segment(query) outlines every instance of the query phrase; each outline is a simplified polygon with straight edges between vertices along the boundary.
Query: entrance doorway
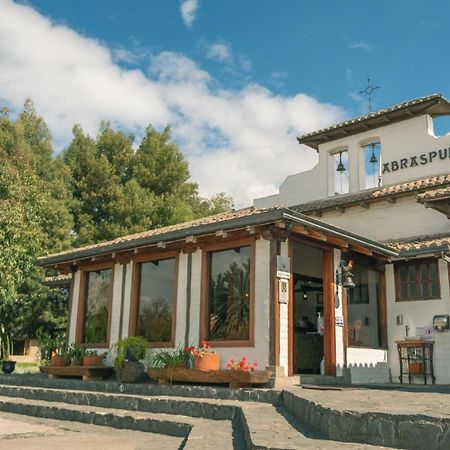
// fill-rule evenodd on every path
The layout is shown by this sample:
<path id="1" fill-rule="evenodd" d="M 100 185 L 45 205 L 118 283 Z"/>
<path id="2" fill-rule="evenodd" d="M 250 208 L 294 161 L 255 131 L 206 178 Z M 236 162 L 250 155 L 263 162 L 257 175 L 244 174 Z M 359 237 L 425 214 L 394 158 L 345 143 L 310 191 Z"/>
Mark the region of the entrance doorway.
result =
<path id="1" fill-rule="evenodd" d="M 293 309 L 292 313 L 293 327 L 293 346 L 292 370 L 294 374 L 321 374 L 321 365 L 324 367 L 324 293 L 323 282 L 324 260 L 324 250 L 299 243 L 293 243 L 292 256 L 293 296 Z"/>

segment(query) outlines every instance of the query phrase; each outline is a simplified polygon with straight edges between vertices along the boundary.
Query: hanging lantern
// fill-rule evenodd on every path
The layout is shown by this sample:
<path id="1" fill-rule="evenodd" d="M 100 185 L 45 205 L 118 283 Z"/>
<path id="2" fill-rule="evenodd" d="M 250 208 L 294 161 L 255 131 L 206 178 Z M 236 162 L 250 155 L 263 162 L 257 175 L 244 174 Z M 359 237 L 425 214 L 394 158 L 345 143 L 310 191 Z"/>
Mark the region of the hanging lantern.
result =
<path id="1" fill-rule="evenodd" d="M 339 152 L 339 162 L 336 171 L 341 173 L 345 171 L 346 170 L 344 164 L 342 162 L 342 152 Z"/>

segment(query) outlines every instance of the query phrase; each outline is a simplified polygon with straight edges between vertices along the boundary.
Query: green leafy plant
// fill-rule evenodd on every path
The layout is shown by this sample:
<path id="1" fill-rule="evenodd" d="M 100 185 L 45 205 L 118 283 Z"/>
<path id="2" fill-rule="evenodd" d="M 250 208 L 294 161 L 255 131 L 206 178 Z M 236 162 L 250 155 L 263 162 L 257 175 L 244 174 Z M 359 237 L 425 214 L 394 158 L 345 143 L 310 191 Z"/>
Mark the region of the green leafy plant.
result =
<path id="1" fill-rule="evenodd" d="M 140 336 L 131 336 L 126 338 L 120 339 L 117 343 L 112 346 L 111 351 L 116 354 L 114 361 L 115 367 L 122 367 L 126 361 L 136 361 L 144 359 L 145 355 L 148 345 L 148 341 L 144 337 Z"/>
<path id="2" fill-rule="evenodd" d="M 188 362 L 190 358 L 190 354 L 183 347 L 179 347 L 175 349 L 164 349 L 155 351 L 151 353 L 148 359 L 148 366 L 158 368 L 170 368 L 177 367 L 181 366 L 186 367 Z"/>
<path id="3" fill-rule="evenodd" d="M 83 357 L 87 355 L 88 351 L 84 348 L 74 343 L 70 343 L 72 344 L 69 344 L 68 353 L 68 357 L 70 361 L 74 360 L 78 361 L 83 359 Z"/>

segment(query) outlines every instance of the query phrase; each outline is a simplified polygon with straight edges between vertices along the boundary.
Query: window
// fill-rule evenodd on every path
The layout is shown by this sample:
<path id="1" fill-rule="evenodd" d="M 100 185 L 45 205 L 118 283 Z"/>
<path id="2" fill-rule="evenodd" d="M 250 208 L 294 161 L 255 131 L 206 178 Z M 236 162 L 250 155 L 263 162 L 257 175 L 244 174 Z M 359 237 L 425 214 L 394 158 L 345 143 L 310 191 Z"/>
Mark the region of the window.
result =
<path id="1" fill-rule="evenodd" d="M 205 265 L 206 275 L 204 281 L 206 285 L 203 313 L 204 321 L 204 327 L 202 334 L 206 339 L 218 342 L 222 341 L 229 345 L 233 342 L 239 345 L 252 345 L 253 339 L 252 333 L 253 311 L 252 297 L 253 261 L 253 244 L 229 248 L 220 248 L 216 250 L 206 252 Z"/>
<path id="2" fill-rule="evenodd" d="M 349 164 L 348 151 L 344 150 L 337 153 L 331 154 L 334 179 L 334 194 L 336 195 L 345 194 L 349 192 Z"/>
<path id="3" fill-rule="evenodd" d="M 410 301 L 436 299 L 440 299 L 440 290 L 438 268 L 438 264 L 436 260 L 420 260 L 416 261 L 395 264 L 396 287 L 396 301 Z"/>
<path id="4" fill-rule="evenodd" d="M 382 186 L 381 171 L 381 157 L 380 142 L 373 142 L 362 147 L 363 151 L 364 167 L 364 187 L 367 189 Z"/>
<path id="5" fill-rule="evenodd" d="M 82 333 L 78 333 L 79 339 L 77 340 L 83 344 L 89 344 L 92 346 L 107 346 L 109 338 L 110 307 L 112 290 L 112 268 L 100 268 L 102 269 L 87 271 L 83 272 L 82 279 L 81 297 L 79 315 L 83 320 L 80 327 Z"/>
<path id="6" fill-rule="evenodd" d="M 153 346 L 165 346 L 174 344 L 174 314 L 176 294 L 176 270 L 177 262 L 175 257 L 171 258 L 145 261 L 137 265 L 138 281 L 137 298 L 134 299 L 134 310 L 132 314 L 133 321 L 131 334 L 142 336 L 146 338 Z"/>
<path id="7" fill-rule="evenodd" d="M 360 255 L 354 254 L 348 257 L 354 261 L 352 272 L 354 276 L 355 288 L 347 289 L 348 346 L 352 347 L 381 348 L 386 346 L 385 338 L 386 330 L 385 331 L 384 311 L 382 301 L 381 282 L 380 278 L 385 275 L 376 270 L 376 262 L 370 258 Z"/>

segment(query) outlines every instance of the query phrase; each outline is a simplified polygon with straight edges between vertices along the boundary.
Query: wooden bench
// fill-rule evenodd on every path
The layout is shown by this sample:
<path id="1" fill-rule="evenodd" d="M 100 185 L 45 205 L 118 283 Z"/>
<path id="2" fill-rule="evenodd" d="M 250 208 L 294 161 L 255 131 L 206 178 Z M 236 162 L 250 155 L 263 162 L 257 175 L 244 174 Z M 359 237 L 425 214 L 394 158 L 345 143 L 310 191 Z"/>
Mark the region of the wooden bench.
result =
<path id="1" fill-rule="evenodd" d="M 228 384 L 230 388 L 235 388 L 250 387 L 254 384 L 264 384 L 268 382 L 274 373 L 268 370 L 264 370 L 251 372 L 245 372 L 238 370 L 207 370 L 193 369 L 181 367 L 173 368 L 149 368 L 147 371 L 149 378 L 157 380 L 159 384 L 168 384 L 174 381 L 179 382 L 201 383 L 212 384 Z"/>
<path id="2" fill-rule="evenodd" d="M 85 381 L 97 381 L 102 380 L 111 376 L 114 371 L 114 367 L 102 366 L 62 366 L 58 367 L 54 366 L 40 366 L 40 372 L 48 374 L 48 378 L 80 377 Z"/>

